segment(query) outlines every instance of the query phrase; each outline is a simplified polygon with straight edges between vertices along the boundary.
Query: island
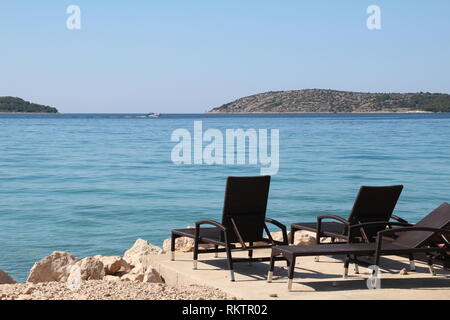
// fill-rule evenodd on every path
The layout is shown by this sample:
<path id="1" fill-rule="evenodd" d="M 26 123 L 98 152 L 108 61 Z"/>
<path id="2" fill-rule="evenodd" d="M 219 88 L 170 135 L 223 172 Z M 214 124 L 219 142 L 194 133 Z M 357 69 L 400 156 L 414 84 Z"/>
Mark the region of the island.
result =
<path id="1" fill-rule="evenodd" d="M 58 113 L 57 109 L 53 107 L 32 103 L 16 97 L 0 97 L 0 113 Z"/>
<path id="2" fill-rule="evenodd" d="M 273 91 L 245 97 L 212 109 L 207 113 L 392 113 L 396 112 L 400 113 L 423 112 L 450 112 L 450 94 L 422 92 L 418 93 L 370 93 L 317 89 L 307 89 L 305 90 L 281 91 Z"/>

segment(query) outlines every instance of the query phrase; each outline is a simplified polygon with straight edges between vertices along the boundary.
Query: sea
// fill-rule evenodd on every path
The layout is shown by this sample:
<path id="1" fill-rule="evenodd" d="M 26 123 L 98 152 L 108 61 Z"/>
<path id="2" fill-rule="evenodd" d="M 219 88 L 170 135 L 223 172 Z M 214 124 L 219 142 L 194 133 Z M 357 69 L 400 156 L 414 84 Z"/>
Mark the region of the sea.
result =
<path id="1" fill-rule="evenodd" d="M 192 226 L 197 220 L 206 219 L 220 220 L 227 176 L 252 176 L 261 174 L 261 164 L 196 164 L 177 164 L 173 162 L 172 151 L 176 144 L 171 138 L 177 128 L 194 132 L 194 121 L 201 121 L 204 130 L 217 129 L 224 133 L 228 129 L 279 130 L 279 170 L 272 178 L 267 215 L 289 225 L 294 222 L 315 221 L 315 217 L 322 214 L 348 216 L 360 185 L 388 185 L 403 184 L 405 187 L 394 213 L 414 223 L 445 201 L 450 203 L 450 114 L 269 114 L 255 115 L 199 114 L 162 114 L 160 118 L 151 119 L 139 114 L 0 114 L 0 267 L 18 281 L 25 281 L 32 264 L 55 251 L 67 251 L 78 257 L 94 255 L 121 255 L 140 237 L 160 247 L 164 239 L 169 238 L 171 229 Z"/>

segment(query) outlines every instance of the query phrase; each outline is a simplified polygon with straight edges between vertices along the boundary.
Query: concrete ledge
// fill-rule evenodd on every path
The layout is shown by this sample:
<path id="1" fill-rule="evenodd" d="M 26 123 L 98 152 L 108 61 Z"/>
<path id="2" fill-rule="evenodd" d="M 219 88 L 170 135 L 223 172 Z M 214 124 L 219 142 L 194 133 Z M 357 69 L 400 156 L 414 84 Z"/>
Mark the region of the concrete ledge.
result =
<path id="1" fill-rule="evenodd" d="M 215 259 L 213 254 L 200 254 L 198 265 L 198 270 L 193 270 L 192 253 L 182 253 L 176 255 L 176 261 L 170 261 L 170 255 L 157 255 L 152 257 L 152 264 L 160 273 L 168 284 L 177 287 L 195 284 L 213 287 L 224 291 L 231 297 L 249 300 L 284 299 L 288 300 L 293 299 L 323 299 L 376 300 L 393 299 L 450 299 L 450 271 L 437 267 L 437 276 L 431 276 L 425 263 L 416 262 L 416 272 L 408 272 L 408 275 L 399 275 L 400 270 L 409 266 L 408 260 L 400 257 L 389 257 L 382 260 L 381 290 L 368 290 L 367 285 L 367 280 L 370 276 L 366 268 L 360 267 L 360 274 L 355 274 L 352 265 L 347 279 L 343 279 L 343 263 L 339 257 L 321 257 L 320 262 L 315 262 L 313 257 L 298 259 L 292 292 L 287 291 L 287 268 L 284 262 L 277 262 L 272 283 L 267 283 L 268 263 L 254 263 L 251 267 L 246 263 L 235 264 L 235 271 L 236 282 L 230 282 L 224 253 Z M 261 250 L 255 252 L 255 257 L 269 255 L 268 250 Z M 237 252 L 234 256 L 246 256 Z"/>

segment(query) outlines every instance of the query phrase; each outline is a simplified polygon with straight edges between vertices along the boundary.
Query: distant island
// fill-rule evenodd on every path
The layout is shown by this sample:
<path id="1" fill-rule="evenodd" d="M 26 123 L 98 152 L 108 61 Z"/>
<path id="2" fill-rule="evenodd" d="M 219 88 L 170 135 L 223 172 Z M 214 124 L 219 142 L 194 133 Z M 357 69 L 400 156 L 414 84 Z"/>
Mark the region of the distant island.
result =
<path id="1" fill-rule="evenodd" d="M 57 109 L 53 107 L 32 103 L 16 97 L 0 97 L 0 113 L 58 113 Z"/>
<path id="2" fill-rule="evenodd" d="M 318 89 L 309 89 L 305 90 L 281 91 L 261 93 L 236 100 L 213 109 L 208 113 L 359 113 L 424 112 L 450 112 L 450 95 L 438 93 L 368 93 Z"/>

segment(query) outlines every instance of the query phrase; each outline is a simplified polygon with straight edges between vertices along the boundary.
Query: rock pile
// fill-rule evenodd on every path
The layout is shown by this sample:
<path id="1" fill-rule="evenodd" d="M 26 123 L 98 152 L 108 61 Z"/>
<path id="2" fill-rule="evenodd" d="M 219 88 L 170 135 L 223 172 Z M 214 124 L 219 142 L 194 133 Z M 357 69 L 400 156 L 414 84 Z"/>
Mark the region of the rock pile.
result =
<path id="1" fill-rule="evenodd" d="M 0 285 L 5 284 L 14 284 L 16 283 L 7 273 L 2 270 L 0 270 Z"/>
<path id="2" fill-rule="evenodd" d="M 81 259 L 77 258 L 70 253 L 57 251 L 35 263 L 30 271 L 27 281 L 29 283 L 62 282 L 66 282 L 76 272 L 80 272 L 81 276 L 81 280 L 87 281 L 91 280 L 126 281 L 136 281 L 156 283 L 162 283 L 163 280 L 150 263 L 150 255 L 160 254 L 162 252 L 161 248 L 155 246 L 142 239 L 138 239 L 133 246 L 133 247 L 126 251 L 123 257 L 115 256 L 106 256 L 98 255 Z"/>

